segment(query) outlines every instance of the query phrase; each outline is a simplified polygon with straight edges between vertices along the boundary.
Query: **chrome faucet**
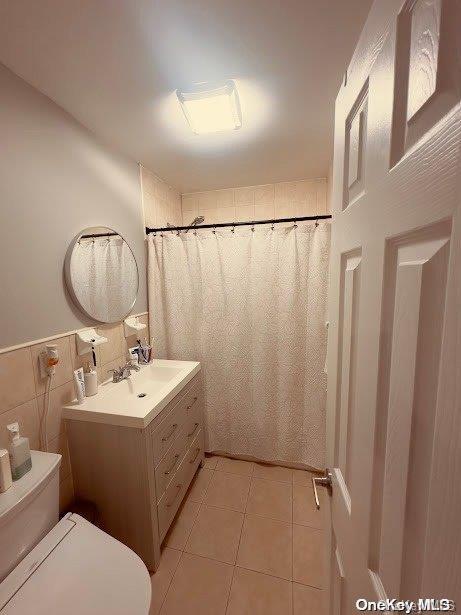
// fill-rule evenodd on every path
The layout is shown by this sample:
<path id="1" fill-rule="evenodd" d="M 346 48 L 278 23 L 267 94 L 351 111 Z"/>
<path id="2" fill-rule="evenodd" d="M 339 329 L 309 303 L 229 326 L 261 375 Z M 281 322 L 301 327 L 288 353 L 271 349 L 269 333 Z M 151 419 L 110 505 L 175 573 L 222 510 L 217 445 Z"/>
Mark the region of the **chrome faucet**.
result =
<path id="1" fill-rule="evenodd" d="M 132 370 L 139 371 L 140 369 L 139 365 L 129 362 L 127 362 L 122 368 L 122 366 L 116 369 L 112 369 L 108 370 L 108 373 L 112 373 L 112 382 L 117 383 L 121 381 L 130 377 Z"/>

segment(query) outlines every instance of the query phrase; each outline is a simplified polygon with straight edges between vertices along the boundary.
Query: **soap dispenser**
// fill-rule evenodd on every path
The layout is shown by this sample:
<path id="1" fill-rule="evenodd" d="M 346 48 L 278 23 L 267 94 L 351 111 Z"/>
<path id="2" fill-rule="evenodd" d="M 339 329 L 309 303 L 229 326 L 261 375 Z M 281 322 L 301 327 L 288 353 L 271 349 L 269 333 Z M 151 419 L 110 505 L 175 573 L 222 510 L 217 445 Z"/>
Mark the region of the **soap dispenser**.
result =
<path id="1" fill-rule="evenodd" d="M 12 477 L 14 481 L 19 479 L 32 469 L 32 463 L 28 438 L 21 436 L 19 432 L 19 424 L 17 422 L 7 425 L 10 439 L 9 451 Z"/>

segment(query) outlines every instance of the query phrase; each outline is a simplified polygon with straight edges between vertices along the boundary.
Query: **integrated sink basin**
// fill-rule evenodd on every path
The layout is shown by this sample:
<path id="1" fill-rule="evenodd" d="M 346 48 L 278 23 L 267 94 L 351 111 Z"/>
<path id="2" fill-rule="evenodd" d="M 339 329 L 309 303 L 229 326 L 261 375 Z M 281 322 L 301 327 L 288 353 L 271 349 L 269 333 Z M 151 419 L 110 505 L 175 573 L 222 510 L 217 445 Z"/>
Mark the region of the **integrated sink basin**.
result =
<path id="1" fill-rule="evenodd" d="M 141 366 L 140 372 L 132 372 L 130 377 L 117 383 L 110 381 L 100 384 L 98 392 L 95 396 L 85 398 L 82 404 L 73 403 L 63 407 L 63 418 L 70 419 L 95 422 L 121 426 L 145 428 L 195 375 L 200 371 L 200 362 L 166 360 L 156 359 L 149 365 Z"/>

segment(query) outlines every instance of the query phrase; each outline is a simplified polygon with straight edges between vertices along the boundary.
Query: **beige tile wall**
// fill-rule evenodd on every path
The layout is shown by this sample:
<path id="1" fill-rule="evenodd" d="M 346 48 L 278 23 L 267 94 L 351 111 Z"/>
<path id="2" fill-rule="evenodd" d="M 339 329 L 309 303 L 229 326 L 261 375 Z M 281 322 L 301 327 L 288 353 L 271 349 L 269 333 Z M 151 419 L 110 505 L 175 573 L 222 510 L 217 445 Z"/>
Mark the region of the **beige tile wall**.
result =
<path id="1" fill-rule="evenodd" d="M 22 435 L 29 438 L 31 448 L 37 450 L 40 446 L 40 424 L 46 401 L 46 392 L 47 380 L 41 378 L 39 368 L 39 356 L 45 347 L 45 343 L 32 344 L 0 355 L 0 448 L 6 448 L 8 443 L 6 425 L 15 421 L 19 422 Z M 64 421 L 62 419 L 62 406 L 76 398 L 73 382 L 73 371 L 84 364 L 87 359 L 77 356 L 74 333 L 52 340 L 58 347 L 60 359 L 51 383 L 50 398 L 50 408 L 47 421 L 47 431 L 50 451 L 60 453 L 63 457 L 60 469 L 60 510 L 65 511 L 72 501 L 74 496 L 70 459 Z M 108 338 L 108 342 L 97 348 L 98 378 L 100 382 L 110 377 L 106 370 L 117 367 L 126 361 L 128 347 L 135 345 L 136 341 L 134 337 L 125 339 L 122 323 L 114 325 L 105 325 L 97 328 L 98 332 Z M 149 339 L 148 328 L 141 332 L 143 338 Z M 138 319 L 147 325 L 147 315 L 141 315 Z"/>
<path id="2" fill-rule="evenodd" d="M 169 223 L 173 225 L 182 225 L 181 196 L 179 192 L 165 183 L 151 172 L 141 165 L 142 193 L 145 222 L 148 227 L 164 227 Z"/>
<path id="3" fill-rule="evenodd" d="M 311 180 L 305 180 L 246 187 L 232 188 L 212 191 L 182 194 L 182 208 L 184 224 L 189 223 L 197 215 L 205 215 L 205 223 L 216 223 L 234 221 L 245 221 L 299 216 L 318 215 L 329 213 L 327 201 L 327 182 L 326 178 Z"/>

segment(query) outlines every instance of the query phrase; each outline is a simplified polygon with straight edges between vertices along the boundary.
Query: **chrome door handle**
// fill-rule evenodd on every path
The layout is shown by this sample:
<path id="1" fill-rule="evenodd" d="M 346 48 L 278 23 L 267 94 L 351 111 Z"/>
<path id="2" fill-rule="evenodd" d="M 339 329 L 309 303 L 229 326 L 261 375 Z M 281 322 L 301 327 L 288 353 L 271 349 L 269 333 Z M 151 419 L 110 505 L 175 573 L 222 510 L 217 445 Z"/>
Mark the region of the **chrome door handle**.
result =
<path id="1" fill-rule="evenodd" d="M 317 486 L 323 486 L 327 488 L 331 493 L 332 485 L 332 474 L 329 469 L 325 469 L 325 476 L 319 477 L 312 477 L 312 482 L 316 507 L 318 509 L 320 509 L 320 503 L 317 490 Z"/>

